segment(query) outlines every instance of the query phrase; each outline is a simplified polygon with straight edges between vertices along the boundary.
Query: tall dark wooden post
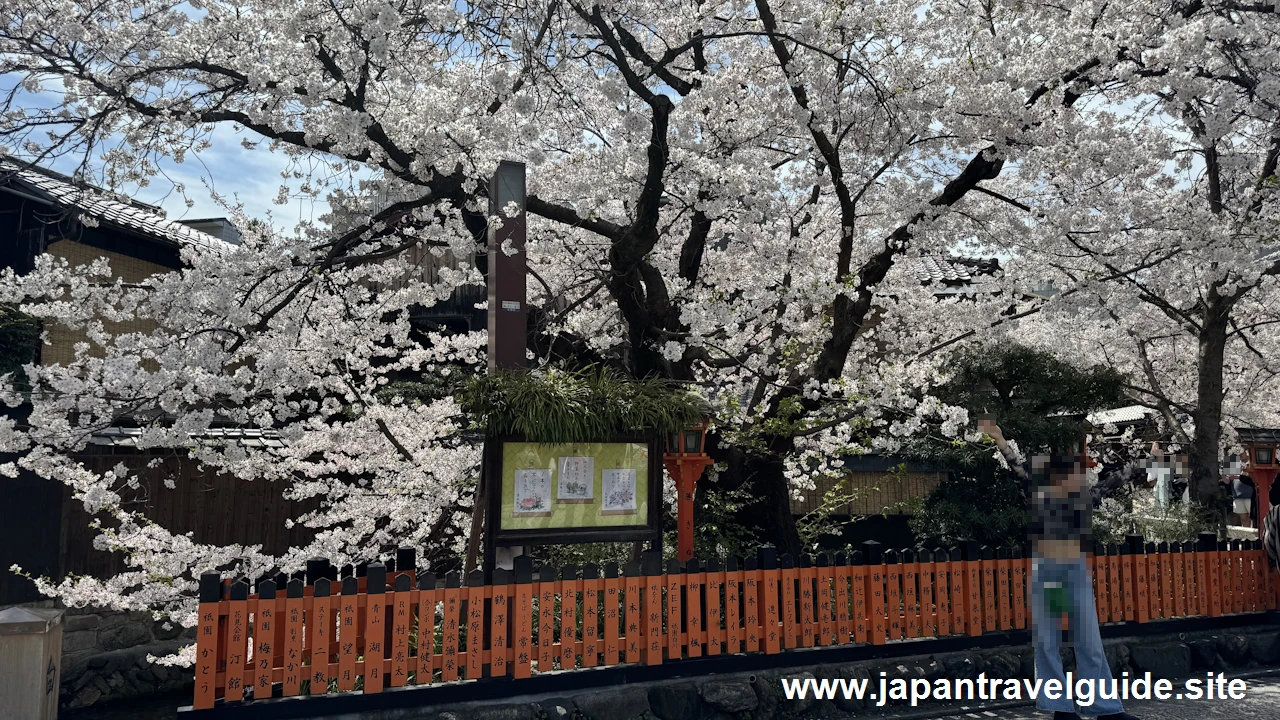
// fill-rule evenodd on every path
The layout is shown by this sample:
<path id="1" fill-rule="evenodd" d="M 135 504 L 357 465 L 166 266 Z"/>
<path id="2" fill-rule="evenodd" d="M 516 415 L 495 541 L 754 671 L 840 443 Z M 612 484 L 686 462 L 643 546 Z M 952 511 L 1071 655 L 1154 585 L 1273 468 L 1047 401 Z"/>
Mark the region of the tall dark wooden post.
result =
<path id="1" fill-rule="evenodd" d="M 526 243 L 526 177 L 524 163 L 501 161 L 489 185 L 489 216 L 501 219 L 501 227 L 490 226 L 488 238 L 488 368 L 490 372 L 497 370 L 523 370 L 527 368 Z M 477 487 L 465 571 L 474 567 L 489 493 L 501 493 L 501 478 L 493 476 L 489 453 L 498 451 L 487 443 L 481 481 Z M 497 565 L 496 546 L 486 537 L 484 550 L 483 569 L 487 579 Z M 498 518 L 489 518 L 488 527 L 496 527 Z M 512 202 L 516 208 L 513 216 L 507 213 Z M 513 547 L 513 554 L 520 555 L 520 549 Z"/>
<path id="2" fill-rule="evenodd" d="M 502 160 L 490 183 L 489 194 L 489 215 L 501 219 L 502 227 L 489 229 L 488 250 L 488 365 L 490 371 L 497 369 L 523 369 L 527 367 L 526 246 L 526 224 L 525 165 Z M 518 210 L 514 217 L 509 217 L 506 211 L 512 202 Z"/>

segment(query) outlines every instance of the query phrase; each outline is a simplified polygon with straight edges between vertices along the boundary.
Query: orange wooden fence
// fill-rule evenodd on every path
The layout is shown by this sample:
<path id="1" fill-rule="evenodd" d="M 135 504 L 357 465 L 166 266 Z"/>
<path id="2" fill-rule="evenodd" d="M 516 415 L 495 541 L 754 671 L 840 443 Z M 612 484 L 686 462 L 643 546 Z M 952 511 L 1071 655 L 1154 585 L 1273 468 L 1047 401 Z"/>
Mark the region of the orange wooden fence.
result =
<path id="1" fill-rule="evenodd" d="M 194 708 L 258 698 L 322 694 L 355 690 L 376 694 L 389 687 L 436 684 L 483 677 L 530 678 L 534 673 L 630 663 L 657 664 L 706 655 L 784 652 L 789 649 L 859 643 L 882 644 L 917 638 L 1026 629 L 1031 562 L 1019 549 L 966 548 L 888 551 L 871 541 L 856 553 L 795 560 L 766 547 L 748 561 L 669 563 L 664 573 L 656 551 L 627 566 L 543 568 L 536 575 L 527 557 L 518 559 L 514 572 L 496 570 L 489 585 L 479 571 L 471 573 L 465 588 L 456 572 L 442 578 L 413 569 L 412 551 L 401 550 L 395 563 L 369 565 L 363 576 L 337 579 L 324 561 L 309 562 L 307 577 L 259 580 L 254 594 L 245 581 L 229 582 L 212 572 L 201 577 Z M 1136 535 L 1122 546 L 1098 547 L 1091 559 L 1099 621 L 1109 623 L 1275 610 L 1277 581 L 1259 543 L 1221 543 L 1211 536 L 1180 546 L 1145 544 Z"/>

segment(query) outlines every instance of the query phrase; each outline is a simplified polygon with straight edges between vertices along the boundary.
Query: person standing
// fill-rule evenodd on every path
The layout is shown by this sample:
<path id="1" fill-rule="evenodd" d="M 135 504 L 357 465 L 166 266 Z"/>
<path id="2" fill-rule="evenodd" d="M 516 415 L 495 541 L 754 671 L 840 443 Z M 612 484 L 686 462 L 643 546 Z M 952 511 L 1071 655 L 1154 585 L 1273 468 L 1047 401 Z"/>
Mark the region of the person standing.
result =
<path id="1" fill-rule="evenodd" d="M 1080 456 L 1065 454 L 1033 457 L 1029 473 L 1016 450 L 1006 441 L 999 426 L 991 418 L 980 419 L 977 429 L 992 439 L 1010 467 L 1031 488 L 1029 533 L 1032 545 L 1031 608 L 1036 680 L 1056 680 L 1065 688 L 1066 680 L 1059 649 L 1064 643 L 1059 617 L 1065 612 L 1069 623 L 1065 645 L 1074 648 L 1076 663 L 1075 677 L 1111 687 L 1113 681 L 1100 636 L 1091 575 L 1084 549 L 1091 546 L 1091 496 Z M 1113 698 L 1103 698 L 1100 692 L 1092 706 L 1080 708 L 1104 720 L 1138 720 L 1124 711 L 1118 693 L 1109 693 Z M 1054 713 L 1054 720 L 1080 720 L 1073 701 L 1064 693 L 1054 700 L 1041 693 L 1036 708 Z"/>
<path id="2" fill-rule="evenodd" d="M 1264 547 L 1271 565 L 1276 568 L 1280 568 L 1280 483 L 1273 483 L 1269 492 L 1270 509 L 1261 524 L 1261 530 Z"/>
<path id="3" fill-rule="evenodd" d="M 1255 486 L 1251 478 L 1246 475 L 1238 475 L 1232 481 L 1231 486 L 1233 502 L 1232 512 L 1238 517 L 1241 526 L 1248 527 L 1254 527 L 1252 508 L 1255 491 Z"/>

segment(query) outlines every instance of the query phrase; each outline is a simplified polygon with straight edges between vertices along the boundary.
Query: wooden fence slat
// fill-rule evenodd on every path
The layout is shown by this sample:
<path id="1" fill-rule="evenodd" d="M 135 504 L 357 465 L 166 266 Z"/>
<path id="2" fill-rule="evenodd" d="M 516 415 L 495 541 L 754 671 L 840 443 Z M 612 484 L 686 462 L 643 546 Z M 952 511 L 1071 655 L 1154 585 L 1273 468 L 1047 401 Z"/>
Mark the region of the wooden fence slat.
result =
<path id="1" fill-rule="evenodd" d="M 326 576 L 316 580 L 313 589 L 311 611 L 307 617 L 307 643 L 311 665 L 308 669 L 309 695 L 318 695 L 327 694 L 329 681 L 330 647 L 334 637 L 335 615 L 333 611 L 332 583 Z"/>
<path id="2" fill-rule="evenodd" d="M 763 611 L 763 600 L 764 596 L 762 574 L 758 568 L 758 558 L 748 558 L 745 563 L 741 592 L 743 599 L 745 653 L 766 652 L 764 636 Z"/>
<path id="3" fill-rule="evenodd" d="M 1011 568 L 1011 593 L 1013 620 L 1015 629 L 1021 630 L 1027 628 L 1026 615 L 1026 604 L 1027 600 L 1026 591 L 1026 581 L 1030 558 L 1024 558 L 1022 548 L 1016 546 L 1012 549 Z"/>
<path id="4" fill-rule="evenodd" d="M 383 690 L 385 682 L 384 669 L 385 643 L 387 631 L 386 567 L 380 563 L 374 563 L 369 565 L 366 571 L 366 620 L 364 636 L 365 643 L 364 662 L 364 685 L 363 690 L 365 694 L 377 694 Z"/>
<path id="5" fill-rule="evenodd" d="M 833 585 L 834 572 L 830 566 L 830 561 L 827 554 L 823 553 L 818 556 L 817 569 L 817 602 L 819 631 L 816 636 L 816 645 L 821 646 L 831 646 L 834 640 Z"/>
<path id="6" fill-rule="evenodd" d="M 744 576 L 739 559 L 735 557 L 729 557 L 726 561 L 726 589 L 725 593 L 726 627 L 726 653 L 731 654 L 738 654 L 743 652 L 744 632 L 741 626 L 742 621 L 739 615 L 744 616 L 749 615 L 750 607 L 743 609 L 742 604 L 744 581 Z M 755 650 L 748 643 L 746 651 L 751 652 Z"/>
<path id="7" fill-rule="evenodd" d="M 304 610 L 303 595 L 303 582 L 296 578 L 288 582 L 285 612 L 286 636 L 286 647 L 284 655 L 282 693 L 286 697 L 297 696 L 300 692 L 301 682 L 304 678 L 302 661 L 304 628 L 303 621 Z"/>
<path id="8" fill-rule="evenodd" d="M 357 641 L 360 627 L 357 625 L 359 596 L 357 595 L 358 585 L 354 577 L 348 576 L 343 578 L 341 594 L 339 601 L 339 634 L 337 640 L 339 645 L 338 678 L 338 691 L 345 692 L 353 690 L 356 682 Z"/>
<path id="9" fill-rule="evenodd" d="M 561 605 L 559 634 L 560 640 L 557 656 L 561 670 L 573 670 L 576 666 L 577 644 L 577 614 L 579 582 L 577 578 L 578 568 L 574 565 L 569 565 L 562 569 L 560 584 L 560 601 Z"/>
<path id="10" fill-rule="evenodd" d="M 843 553 L 838 553 L 835 562 L 835 579 L 836 639 L 838 644 L 846 644 L 852 642 L 850 619 L 850 584 L 852 577 L 852 570 L 850 566 L 848 557 Z"/>
<path id="11" fill-rule="evenodd" d="M 1211 600 L 1209 578 L 1209 554 L 1208 549 L 1198 544 L 1194 553 L 1190 555 L 1194 562 L 1195 584 L 1195 615 L 1210 616 Z"/>
<path id="12" fill-rule="evenodd" d="M 779 653 L 783 644 L 781 634 L 785 629 L 782 624 L 780 592 L 785 573 L 778 566 L 776 551 L 772 548 L 764 548 L 760 553 L 761 562 L 759 592 L 762 598 L 762 637 L 767 655 Z"/>
<path id="13" fill-rule="evenodd" d="M 682 603 L 682 596 L 684 592 L 684 578 L 682 565 L 677 559 L 669 561 L 664 581 L 665 587 L 667 617 L 666 633 L 667 658 L 673 660 L 681 659 L 683 654 L 683 629 L 684 615 Z"/>
<path id="14" fill-rule="evenodd" d="M 403 687 L 408 683 L 409 649 L 409 635 L 411 627 L 412 611 L 415 604 L 415 593 L 412 589 L 412 579 L 408 574 L 398 573 L 394 581 L 394 593 L 389 601 L 392 609 L 391 641 L 388 651 L 391 661 L 391 668 L 387 684 L 392 687 Z"/>
<path id="15" fill-rule="evenodd" d="M 600 620 L 599 611 L 602 582 L 599 578 L 599 568 L 592 563 L 583 566 L 582 581 L 582 659 L 584 668 L 597 667 L 600 649 L 599 634 Z"/>
<path id="16" fill-rule="evenodd" d="M 983 630 L 983 609 L 982 605 L 980 551 L 975 541 L 967 541 L 965 547 L 965 558 L 963 562 L 963 581 L 966 605 L 966 612 L 965 625 L 969 636 L 976 636 L 981 634 Z"/>
<path id="17" fill-rule="evenodd" d="M 230 600 L 228 605 L 227 660 L 224 699 L 228 702 L 235 702 L 243 700 L 245 664 L 248 653 L 249 633 L 248 584 L 242 580 L 232 585 L 229 590 Z"/>
<path id="18" fill-rule="evenodd" d="M 1155 543 L 1148 542 L 1144 544 L 1145 580 L 1147 615 L 1148 621 L 1161 618 L 1161 604 L 1159 578 L 1160 570 L 1160 560 Z"/>
<path id="19" fill-rule="evenodd" d="M 1181 562 L 1181 572 L 1183 584 L 1178 596 L 1175 600 L 1175 606 L 1182 605 L 1179 615 L 1184 617 L 1198 614 L 1197 582 L 1198 568 L 1199 563 L 1194 552 L 1194 543 L 1188 541 L 1180 544 Z"/>
<path id="20" fill-rule="evenodd" d="M 702 655 L 705 643 L 705 630 L 702 618 L 702 592 L 704 576 L 696 559 L 690 559 L 687 564 L 687 574 L 685 578 L 685 599 L 684 603 L 685 613 L 686 648 L 689 657 L 698 657 Z"/>
<path id="21" fill-rule="evenodd" d="M 532 560 L 526 556 L 521 556 L 514 559 L 513 566 L 515 585 L 514 617 L 512 623 L 513 636 L 511 642 L 514 652 L 514 659 L 512 672 L 514 679 L 525 679 L 530 677 L 534 649 L 532 635 L 534 606 L 533 601 L 536 588 L 533 584 Z"/>
<path id="22" fill-rule="evenodd" d="M 874 541 L 868 541 L 863 543 L 867 567 L 865 572 L 866 584 L 865 596 L 866 600 L 866 611 L 869 617 L 869 628 L 870 642 L 874 645 L 885 644 L 887 635 L 885 597 L 885 558 L 880 544 Z"/>
<path id="23" fill-rule="evenodd" d="M 276 586 L 274 580 L 265 580 L 258 583 L 258 598 L 253 628 L 254 645 L 253 662 L 255 671 L 254 690 L 254 699 L 262 699 L 271 697 L 273 684 L 274 655 L 274 645 L 276 637 L 277 616 Z"/>
<path id="24" fill-rule="evenodd" d="M 723 651 L 723 646 L 726 641 L 725 601 L 722 596 L 725 591 L 725 572 L 720 562 L 714 559 L 708 564 L 705 576 L 706 632 L 707 640 L 704 648 L 708 656 L 720 655 Z"/>
<path id="25" fill-rule="evenodd" d="M 553 658 L 552 646 L 554 641 L 555 605 L 555 576 L 554 569 L 550 567 L 541 567 L 536 577 L 534 592 L 537 602 L 536 618 L 533 629 L 536 634 L 537 654 L 536 668 L 539 673 L 550 672 L 553 668 Z"/>
<path id="26" fill-rule="evenodd" d="M 1224 541 L 1219 541 L 1218 563 L 1222 601 L 1222 615 L 1234 613 L 1235 593 L 1235 584 L 1232 569 L 1234 559 L 1231 550 L 1231 543 Z"/>
<path id="27" fill-rule="evenodd" d="M 962 559 L 962 550 L 958 547 L 954 547 L 949 550 L 950 560 L 948 564 L 950 579 L 949 583 L 951 592 L 950 609 L 953 634 L 965 634 L 969 632 L 969 604 L 966 586 L 968 575 L 966 566 Z"/>
<path id="28" fill-rule="evenodd" d="M 285 600 L 284 595 L 289 578 L 287 574 L 281 573 L 275 576 L 277 602 L 274 609 L 275 613 L 275 637 L 272 645 L 274 654 L 272 666 L 273 670 L 272 678 L 275 683 L 274 668 L 282 668 L 284 664 L 284 657 L 286 646 Z"/>
<path id="29" fill-rule="evenodd" d="M 1095 598 L 1095 606 L 1100 624 L 1109 622 L 1110 618 L 1109 597 L 1107 590 L 1106 551 L 1102 545 L 1096 545 L 1090 559 L 1091 572 Z"/>
<path id="30" fill-rule="evenodd" d="M 604 651 L 603 664 L 607 666 L 617 664 L 619 660 L 619 652 L 622 647 L 622 640 L 625 636 L 624 629 L 622 624 L 623 618 L 620 608 L 623 581 L 618 578 L 619 567 L 613 563 L 607 563 L 605 569 L 603 612 L 604 622 Z"/>
<path id="31" fill-rule="evenodd" d="M 1147 558 L 1147 545 L 1142 536 L 1133 536 L 1133 568 L 1136 581 L 1134 585 L 1134 602 L 1138 612 L 1137 620 L 1141 623 L 1148 623 L 1151 619 L 1151 562 Z"/>
<path id="32" fill-rule="evenodd" d="M 220 604 L 223 584 L 221 578 L 217 573 L 210 572 L 201 574 L 199 585 L 197 640 L 195 675 L 195 691 L 193 707 L 197 709 L 209 709 L 215 705 L 217 685 L 216 681 L 220 639 Z"/>
<path id="33" fill-rule="evenodd" d="M 1220 539 L 1217 556 L 1217 564 L 1219 575 L 1219 585 L 1222 599 L 1221 610 L 1222 614 L 1231 614 L 1233 606 L 1234 582 L 1231 576 L 1231 568 L 1232 560 L 1229 542 Z"/>
<path id="34" fill-rule="evenodd" d="M 541 567 L 539 575 L 539 581 L 535 584 L 538 600 L 538 613 L 537 630 L 538 658 L 537 669 L 539 673 L 550 672 L 553 668 L 553 655 L 556 583 L 554 569 L 550 567 Z"/>
<path id="35" fill-rule="evenodd" d="M 482 679 L 485 662 L 485 645 L 486 625 L 485 621 L 486 601 L 486 587 L 484 583 L 484 571 L 475 569 L 468 576 L 466 595 L 466 632 L 465 655 L 466 676 L 468 680 Z"/>
<path id="36" fill-rule="evenodd" d="M 1249 592 L 1249 601 L 1250 611 L 1259 612 L 1264 609 L 1261 592 L 1263 579 L 1266 573 L 1266 565 L 1267 559 L 1264 552 L 1260 550 L 1261 546 L 1261 541 L 1253 541 L 1250 545 L 1246 556 L 1249 560 L 1247 575 L 1250 581 Z"/>
<path id="37" fill-rule="evenodd" d="M 1173 617 L 1183 617 L 1187 615 L 1186 608 L 1187 577 L 1185 572 L 1186 561 L 1182 551 L 1182 543 L 1174 542 L 1169 545 L 1171 574 L 1170 587 Z"/>
<path id="38" fill-rule="evenodd" d="M 1255 612 L 1254 601 L 1255 596 L 1253 582 L 1257 576 L 1253 563 L 1252 541 L 1245 541 L 1239 543 L 1238 551 L 1240 572 L 1241 604 L 1241 612 Z"/>
<path id="39" fill-rule="evenodd" d="M 510 635 L 514 622 L 511 612 L 514 598 L 514 586 L 511 582 L 511 572 L 506 569 L 498 568 L 493 571 L 493 584 L 490 602 L 489 661 L 489 676 L 495 678 L 506 677 L 511 672 L 512 662 L 512 645 L 510 641 Z"/>
<path id="40" fill-rule="evenodd" d="M 798 589 L 798 572 L 795 568 L 792 556 L 784 553 L 781 557 L 781 567 L 778 584 L 781 625 L 781 649 L 791 649 L 798 646 L 798 631 L 796 594 Z"/>
<path id="41" fill-rule="evenodd" d="M 1222 559 L 1221 547 L 1216 539 L 1209 539 L 1208 563 L 1206 570 L 1209 585 L 1210 617 L 1220 617 L 1224 611 L 1225 588 L 1223 586 Z"/>
<path id="42" fill-rule="evenodd" d="M 1136 609 L 1136 572 L 1134 568 L 1134 559 L 1131 546 L 1127 542 L 1120 544 L 1120 591 L 1124 621 L 1133 621 L 1137 620 Z"/>
<path id="43" fill-rule="evenodd" d="M 439 596 L 437 590 L 437 579 L 434 573 L 424 572 L 417 576 L 418 593 L 417 598 L 416 652 L 415 685 L 428 685 L 434 683 L 436 622 L 436 609 Z"/>
<path id="44" fill-rule="evenodd" d="M 442 633 L 441 659 L 442 663 L 442 682 L 449 682 L 459 679 L 459 663 L 462 595 L 461 590 L 461 578 L 457 572 L 450 572 L 446 576 L 443 594 Z M 544 671 L 541 665 L 538 670 Z"/>
<path id="45" fill-rule="evenodd" d="M 854 631 L 854 642 L 861 643 L 867 643 L 871 641 L 873 623 L 868 603 L 869 571 L 864 550 L 858 550 L 853 552 L 850 591 L 852 598 L 852 616 L 850 621 Z"/>
<path id="46" fill-rule="evenodd" d="M 954 633 L 951 609 L 952 596 L 951 589 L 951 572 L 950 551 L 940 548 L 935 548 L 933 552 L 934 585 L 936 616 L 936 633 L 940 638 Z"/>
<path id="47" fill-rule="evenodd" d="M 628 563 L 626 569 L 624 617 L 625 635 L 625 662 L 632 663 L 639 662 L 641 657 L 641 649 L 643 642 L 640 631 L 642 615 L 641 581 L 639 577 L 640 569 L 639 562 Z"/>
<path id="48" fill-rule="evenodd" d="M 919 600 L 922 637 L 938 637 L 938 609 L 935 603 L 935 568 L 932 551 L 920 547 L 916 552 L 916 559 L 918 564 Z"/>
<path id="49" fill-rule="evenodd" d="M 1173 617 L 1172 562 L 1168 542 L 1162 542 L 1157 545 L 1157 561 L 1159 576 L 1159 603 L 1160 615 L 1162 619 L 1168 619 Z"/>
<path id="50" fill-rule="evenodd" d="M 661 574 L 661 561 L 660 552 L 652 550 L 645 552 L 644 603 L 641 609 L 643 616 L 643 631 L 645 639 L 645 650 L 643 654 L 643 662 L 647 665 L 657 665 L 662 663 L 663 655 L 662 649 L 663 613 L 662 589 L 664 580 Z"/>
<path id="51" fill-rule="evenodd" d="M 985 632 L 994 632 L 997 628 L 997 621 L 995 591 L 997 587 L 995 579 L 995 570 L 997 561 L 993 549 L 987 546 L 982 546 L 979 565 L 982 588 L 982 599 L 983 627 Z"/>
<path id="52" fill-rule="evenodd" d="M 1246 594 L 1245 579 L 1248 575 L 1240 539 L 1232 542 L 1232 559 L 1231 564 L 1234 574 L 1233 601 L 1232 606 L 1234 612 L 1239 613 L 1244 612 L 1246 608 Z"/>
<path id="53" fill-rule="evenodd" d="M 1110 605 L 1109 622 L 1123 622 L 1124 614 L 1123 591 L 1120 580 L 1120 571 L 1121 567 L 1118 546 L 1110 543 L 1107 547 L 1106 563 L 1107 569 L 1107 591 L 1110 598 L 1109 605 Z"/>
<path id="54" fill-rule="evenodd" d="M 800 591 L 798 597 L 798 621 L 800 625 L 800 642 L 802 647 L 813 647 L 815 643 L 815 635 L 817 631 L 816 620 L 816 589 L 817 573 L 810 556 L 806 554 L 801 557 L 799 574 Z"/>
<path id="55" fill-rule="evenodd" d="M 999 547 L 996 551 L 996 603 L 997 629 L 1003 631 L 1012 629 L 1011 604 L 1011 580 L 1010 576 L 1012 563 L 1009 547 Z"/>
<path id="56" fill-rule="evenodd" d="M 1148 541 L 1145 545 L 1146 564 L 1147 600 L 1149 611 L 1148 616 L 1149 620 L 1154 620 L 1162 617 L 1162 603 L 1160 582 L 1161 566 L 1161 560 L 1156 543 Z"/>
<path id="57" fill-rule="evenodd" d="M 885 562 L 884 576 L 885 580 L 885 603 L 886 625 L 889 640 L 900 640 L 902 636 L 902 608 L 900 592 L 901 572 L 901 560 L 898 554 L 890 549 L 884 552 Z"/>
<path id="58" fill-rule="evenodd" d="M 920 611 L 918 607 L 918 588 L 919 565 L 913 550 L 907 548 L 903 553 L 902 580 L 903 593 L 902 597 L 904 613 L 903 629 L 904 637 L 911 639 L 921 637 L 921 628 Z"/>

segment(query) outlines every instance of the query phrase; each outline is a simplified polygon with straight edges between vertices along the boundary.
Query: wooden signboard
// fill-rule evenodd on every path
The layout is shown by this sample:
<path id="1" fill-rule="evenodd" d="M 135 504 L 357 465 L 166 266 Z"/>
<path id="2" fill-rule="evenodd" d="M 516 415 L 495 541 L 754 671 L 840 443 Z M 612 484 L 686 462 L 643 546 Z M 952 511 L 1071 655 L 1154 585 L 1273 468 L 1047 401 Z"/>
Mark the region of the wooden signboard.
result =
<path id="1" fill-rule="evenodd" d="M 504 436 L 486 440 L 487 526 L 486 540 L 494 545 L 639 541 L 660 539 L 662 444 L 658 438 L 635 436 L 615 438 L 607 442 L 549 444 L 526 442 L 522 437 Z"/>

